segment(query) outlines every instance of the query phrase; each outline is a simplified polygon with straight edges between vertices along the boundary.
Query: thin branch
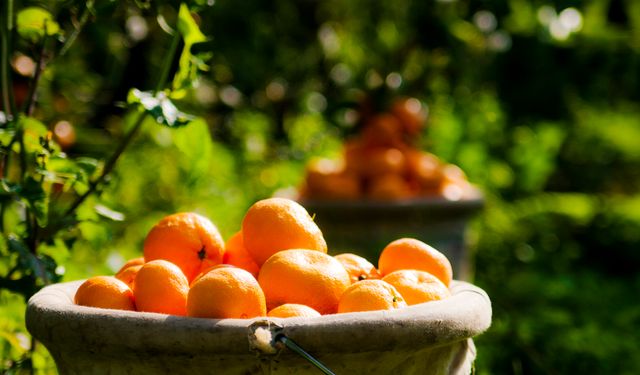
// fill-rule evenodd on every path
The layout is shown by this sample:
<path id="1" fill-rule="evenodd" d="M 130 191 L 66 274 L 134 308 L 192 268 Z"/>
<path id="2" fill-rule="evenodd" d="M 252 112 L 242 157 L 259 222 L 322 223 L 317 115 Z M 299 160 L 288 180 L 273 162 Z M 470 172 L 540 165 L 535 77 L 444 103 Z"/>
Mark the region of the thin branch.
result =
<path id="1" fill-rule="evenodd" d="M 46 33 L 43 39 L 35 69 L 34 75 L 31 81 L 30 89 L 25 102 L 24 108 L 24 112 L 26 116 L 31 116 L 35 108 L 37 88 L 45 65 L 44 58 L 45 60 L 46 44 L 47 38 Z"/>
<path id="2" fill-rule="evenodd" d="M 86 2 L 86 7 L 85 7 L 77 25 L 73 31 L 66 40 L 59 52 L 59 56 L 64 56 L 71 46 L 75 41 L 83 28 L 88 21 L 92 10 L 93 10 L 94 0 L 90 0 Z"/>
<path id="3" fill-rule="evenodd" d="M 4 6 L 2 10 L 4 14 L 1 21 L 2 22 L 0 34 L 0 76 L 3 106 L 3 108 L 7 115 L 8 120 L 12 121 L 16 112 L 14 100 L 11 75 L 9 70 L 10 62 L 10 39 L 13 28 L 13 0 L 7 0 L 2 2 Z"/>

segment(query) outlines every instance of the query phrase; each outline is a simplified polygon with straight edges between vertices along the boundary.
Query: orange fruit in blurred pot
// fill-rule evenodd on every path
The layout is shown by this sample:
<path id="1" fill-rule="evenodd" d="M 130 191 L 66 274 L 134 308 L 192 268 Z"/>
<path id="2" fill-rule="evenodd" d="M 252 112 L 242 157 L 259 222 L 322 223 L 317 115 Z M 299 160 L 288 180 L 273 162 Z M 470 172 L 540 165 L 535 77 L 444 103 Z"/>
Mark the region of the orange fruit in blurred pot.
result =
<path id="1" fill-rule="evenodd" d="M 319 312 L 310 307 L 305 305 L 289 303 L 281 305 L 269 311 L 267 314 L 268 317 L 277 317 L 281 318 L 298 317 L 312 318 L 322 316 Z"/>
<path id="2" fill-rule="evenodd" d="M 371 180 L 369 185 L 368 196 L 370 198 L 378 200 L 391 200 L 408 198 L 414 195 L 410 185 L 405 179 L 398 175 L 394 174 L 382 175 Z"/>
<path id="3" fill-rule="evenodd" d="M 228 239 L 225 245 L 225 253 L 223 259 L 223 263 L 235 266 L 243 269 L 251 273 L 256 279 L 259 271 L 259 267 L 245 248 L 242 232 L 238 231 Z"/>
<path id="4" fill-rule="evenodd" d="M 418 135 L 421 131 L 427 118 L 427 113 L 426 109 L 418 99 L 414 98 L 401 98 L 394 101 L 390 109 L 390 112 L 399 119 L 405 133 L 412 136 Z"/>
<path id="5" fill-rule="evenodd" d="M 320 159 L 310 163 L 307 168 L 305 181 L 306 185 L 306 195 L 311 198 L 328 199 L 354 199 L 360 196 L 361 191 L 359 179 L 352 173 L 344 170 L 344 163 L 327 159 Z"/>
<path id="6" fill-rule="evenodd" d="M 361 132 L 364 143 L 369 146 L 389 146 L 393 147 L 402 144 L 402 125 L 396 117 L 387 113 L 383 113 L 372 117 L 364 124 L 364 127 Z"/>
<path id="7" fill-rule="evenodd" d="M 379 279 L 380 275 L 374 265 L 364 258 L 355 254 L 349 253 L 342 253 L 334 256 L 343 266 L 350 276 L 352 283 L 367 279 Z"/>
<path id="8" fill-rule="evenodd" d="M 378 262 L 379 271 L 383 277 L 395 271 L 405 269 L 412 269 L 425 271 L 435 276 L 443 282 L 445 286 L 449 286 L 452 279 L 452 268 L 450 263 L 446 256 L 437 250 L 423 242 L 412 238 L 401 238 L 390 243 L 383 249 Z"/>
<path id="9" fill-rule="evenodd" d="M 363 165 L 361 172 L 364 177 L 374 177 L 389 174 L 404 174 L 407 166 L 405 155 L 398 148 L 374 148 L 366 151 L 362 156 L 364 158 Z"/>
<path id="10" fill-rule="evenodd" d="M 387 282 L 396 288 L 404 298 L 408 305 L 412 305 L 420 303 L 443 299 L 451 295 L 449 290 L 438 278 L 427 272 L 416 270 L 398 270 L 386 275 L 382 280 Z"/>
<path id="11" fill-rule="evenodd" d="M 472 194 L 472 189 L 471 185 L 467 180 L 466 174 L 457 166 L 452 164 L 448 164 L 443 167 L 442 171 L 444 178 L 439 191 L 442 196 L 449 200 L 456 201 L 467 197 Z"/>
<path id="12" fill-rule="evenodd" d="M 209 219 L 194 213 L 177 213 L 164 218 L 151 229 L 144 242 L 144 257 L 147 262 L 158 259 L 164 259 L 177 265 L 190 281 L 203 270 L 209 266 L 222 263 L 224 252 L 224 242 L 216 226 Z"/>
<path id="13" fill-rule="evenodd" d="M 351 285 L 343 294 L 340 299 L 338 309 L 338 313 L 381 310 L 388 310 L 406 307 L 407 305 L 402 296 L 393 286 L 386 282 L 381 280 L 364 280 Z"/>
<path id="14" fill-rule="evenodd" d="M 187 302 L 187 315 L 193 317 L 222 319 L 227 318 L 237 318 L 241 319 L 262 316 L 266 316 L 265 296 L 256 279 L 246 270 L 233 267 L 223 267 L 212 270 L 198 279 L 189 290 Z"/>
<path id="15" fill-rule="evenodd" d="M 186 307 L 187 295 L 189 291 L 189 282 L 179 267 L 172 263 L 164 260 L 155 260 L 145 263 L 137 273 L 134 283 L 134 293 L 137 310 L 140 311 L 152 312 L 183 316 L 186 315 Z"/>
<path id="16" fill-rule="evenodd" d="M 75 294 L 74 299 L 75 304 L 85 306 L 135 311 L 134 297 L 130 288 L 123 282 L 114 277 L 108 276 L 96 276 L 88 279 L 80 285 Z"/>
<path id="17" fill-rule="evenodd" d="M 143 265 L 141 264 L 137 265 L 133 265 L 120 270 L 119 272 L 115 274 L 115 277 L 125 283 L 133 290 L 134 283 L 137 273 Z"/>
<path id="18" fill-rule="evenodd" d="M 422 190 L 426 193 L 437 193 L 438 190 L 444 178 L 441 167 L 441 162 L 436 156 L 430 153 L 414 150 L 410 150 L 405 153 L 408 163 L 409 177 L 417 182 Z"/>
<path id="19" fill-rule="evenodd" d="M 323 314 L 336 313 L 339 299 L 345 289 L 351 285 L 350 276 L 340 262 L 327 254 L 318 251 L 303 249 L 292 249 L 276 253 L 263 264 L 259 274 L 258 280 L 265 293 L 268 310 L 287 303 L 294 303 L 306 305 Z"/>
<path id="20" fill-rule="evenodd" d="M 248 210 L 242 222 L 242 229 L 244 244 L 247 251 L 260 267 L 270 257 L 279 251 L 298 248 L 316 250 L 323 253 L 327 253 L 327 245 L 320 230 L 304 207 L 294 201 L 283 198 L 269 198 L 254 203 Z"/>

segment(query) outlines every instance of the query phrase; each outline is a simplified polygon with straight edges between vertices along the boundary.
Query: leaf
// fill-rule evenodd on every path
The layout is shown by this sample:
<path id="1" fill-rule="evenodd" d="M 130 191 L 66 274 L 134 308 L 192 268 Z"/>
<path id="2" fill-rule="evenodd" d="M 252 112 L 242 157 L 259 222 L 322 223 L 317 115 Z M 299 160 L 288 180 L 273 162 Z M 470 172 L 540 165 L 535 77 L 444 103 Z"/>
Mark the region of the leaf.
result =
<path id="1" fill-rule="evenodd" d="M 180 111 L 166 94 L 165 92 L 158 92 L 155 96 L 149 92 L 144 92 L 137 89 L 133 89 L 129 92 L 128 99 L 128 103 L 132 104 L 139 103 L 145 110 L 157 123 L 165 125 L 169 127 L 177 127 L 189 124 L 195 117 Z"/>
<path id="2" fill-rule="evenodd" d="M 47 10 L 36 7 L 29 7 L 20 11 L 17 15 L 17 30 L 19 35 L 23 38 L 31 41 L 32 42 L 36 42 L 46 35 L 57 35 L 60 31 L 60 27 L 51 14 Z"/>
<path id="3" fill-rule="evenodd" d="M 190 179 L 196 179 L 205 176 L 209 174 L 213 151 L 213 146 L 208 126 L 204 119 L 198 118 L 192 122 L 190 126 L 185 128 L 176 129 L 174 135 L 174 140 L 176 147 L 184 154 L 184 161 L 188 166 Z"/>
<path id="4" fill-rule="evenodd" d="M 46 271 L 43 265 L 39 261 L 37 257 L 32 253 L 22 241 L 15 236 L 9 236 L 8 241 L 8 245 L 10 250 L 18 255 L 18 261 L 22 270 L 30 270 L 38 278 L 44 281 L 47 283 L 49 279 Z"/>
<path id="5" fill-rule="evenodd" d="M 208 41 L 205 35 L 201 32 L 188 7 L 183 2 L 179 10 L 177 26 L 178 30 L 183 37 L 184 45 L 179 61 L 179 68 L 174 77 L 173 86 L 174 96 L 184 96 L 184 90 L 191 87 L 196 79 L 199 70 L 208 71 L 207 60 L 211 58 L 212 54 L 209 50 L 204 50 L 204 48 L 198 48 L 198 52 L 194 54 L 193 46 L 197 45 L 201 46 L 206 45 Z"/>
<path id="6" fill-rule="evenodd" d="M 186 4 L 182 3 L 179 10 L 177 25 L 179 31 L 183 36 L 184 42 L 190 46 L 197 42 L 201 42 L 206 40 L 206 36 L 201 32 L 198 26 Z"/>
<path id="7" fill-rule="evenodd" d="M 44 227 L 46 226 L 48 221 L 49 201 L 49 197 L 39 182 L 32 177 L 27 177 L 22 185 L 17 185 L 17 192 L 19 196 L 25 200 L 28 206 L 34 213 L 39 226 Z"/>
<path id="8" fill-rule="evenodd" d="M 125 220 L 125 215 L 122 213 L 114 210 L 104 205 L 100 204 L 96 204 L 94 207 L 95 211 L 100 215 L 114 221 L 121 221 Z"/>
<path id="9" fill-rule="evenodd" d="M 38 120 L 32 117 L 25 117 L 23 116 L 19 118 L 20 127 L 24 130 L 24 139 L 25 149 L 30 153 L 36 153 L 41 152 L 43 148 L 40 141 L 43 137 L 46 137 L 48 130 L 44 124 Z"/>

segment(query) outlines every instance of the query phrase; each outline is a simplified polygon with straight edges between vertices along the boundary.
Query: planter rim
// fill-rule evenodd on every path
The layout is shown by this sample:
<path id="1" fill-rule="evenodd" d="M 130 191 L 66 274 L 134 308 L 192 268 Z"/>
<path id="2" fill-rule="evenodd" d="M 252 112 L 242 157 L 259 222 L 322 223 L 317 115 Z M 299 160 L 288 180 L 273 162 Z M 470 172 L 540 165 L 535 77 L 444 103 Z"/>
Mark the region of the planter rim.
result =
<path id="1" fill-rule="evenodd" d="M 481 289 L 469 283 L 453 280 L 451 287 L 452 296 L 446 299 L 412 306 L 392 311 L 377 311 L 327 315 L 316 318 L 201 319 L 142 312 L 136 312 L 94 308 L 75 305 L 72 300 L 76 290 L 83 280 L 50 285 L 37 293 L 27 302 L 26 324 L 30 333 L 45 344 L 50 350 L 57 345 L 73 345 L 76 341 L 80 348 L 88 342 L 100 343 L 101 350 L 109 351 L 111 347 L 136 351 L 199 353 L 213 353 L 229 355 L 245 355 L 250 348 L 248 337 L 257 324 L 268 323 L 282 328 L 282 332 L 294 340 L 305 343 L 305 349 L 317 352 L 363 352 L 397 350 L 413 350 L 417 347 L 439 346 L 473 337 L 485 331 L 491 324 L 491 303 L 487 294 Z M 369 334 L 370 340 L 361 340 L 363 331 Z"/>
<path id="2" fill-rule="evenodd" d="M 478 189 L 474 187 L 469 197 L 458 200 L 449 200 L 443 197 L 435 196 L 418 197 L 395 200 L 376 200 L 370 199 L 348 200 L 310 199 L 300 199 L 299 203 L 306 207 L 313 208 L 320 207 L 324 209 L 349 210 L 382 210 L 405 209 L 455 209 L 473 211 L 478 210 L 484 206 L 484 194 Z"/>

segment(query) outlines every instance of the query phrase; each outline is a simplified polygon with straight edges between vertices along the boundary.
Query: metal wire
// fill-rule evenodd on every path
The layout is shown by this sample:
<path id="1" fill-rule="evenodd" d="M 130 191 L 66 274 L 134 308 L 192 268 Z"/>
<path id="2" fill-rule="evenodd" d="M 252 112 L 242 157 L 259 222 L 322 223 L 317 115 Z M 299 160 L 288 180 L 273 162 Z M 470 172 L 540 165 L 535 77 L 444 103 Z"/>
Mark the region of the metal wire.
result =
<path id="1" fill-rule="evenodd" d="M 308 353 L 302 348 L 292 340 L 283 334 L 279 334 L 274 340 L 281 342 L 288 348 L 295 352 L 302 357 L 311 363 L 325 374 L 328 375 L 335 375 L 335 373 L 333 372 L 322 363 Z"/>

